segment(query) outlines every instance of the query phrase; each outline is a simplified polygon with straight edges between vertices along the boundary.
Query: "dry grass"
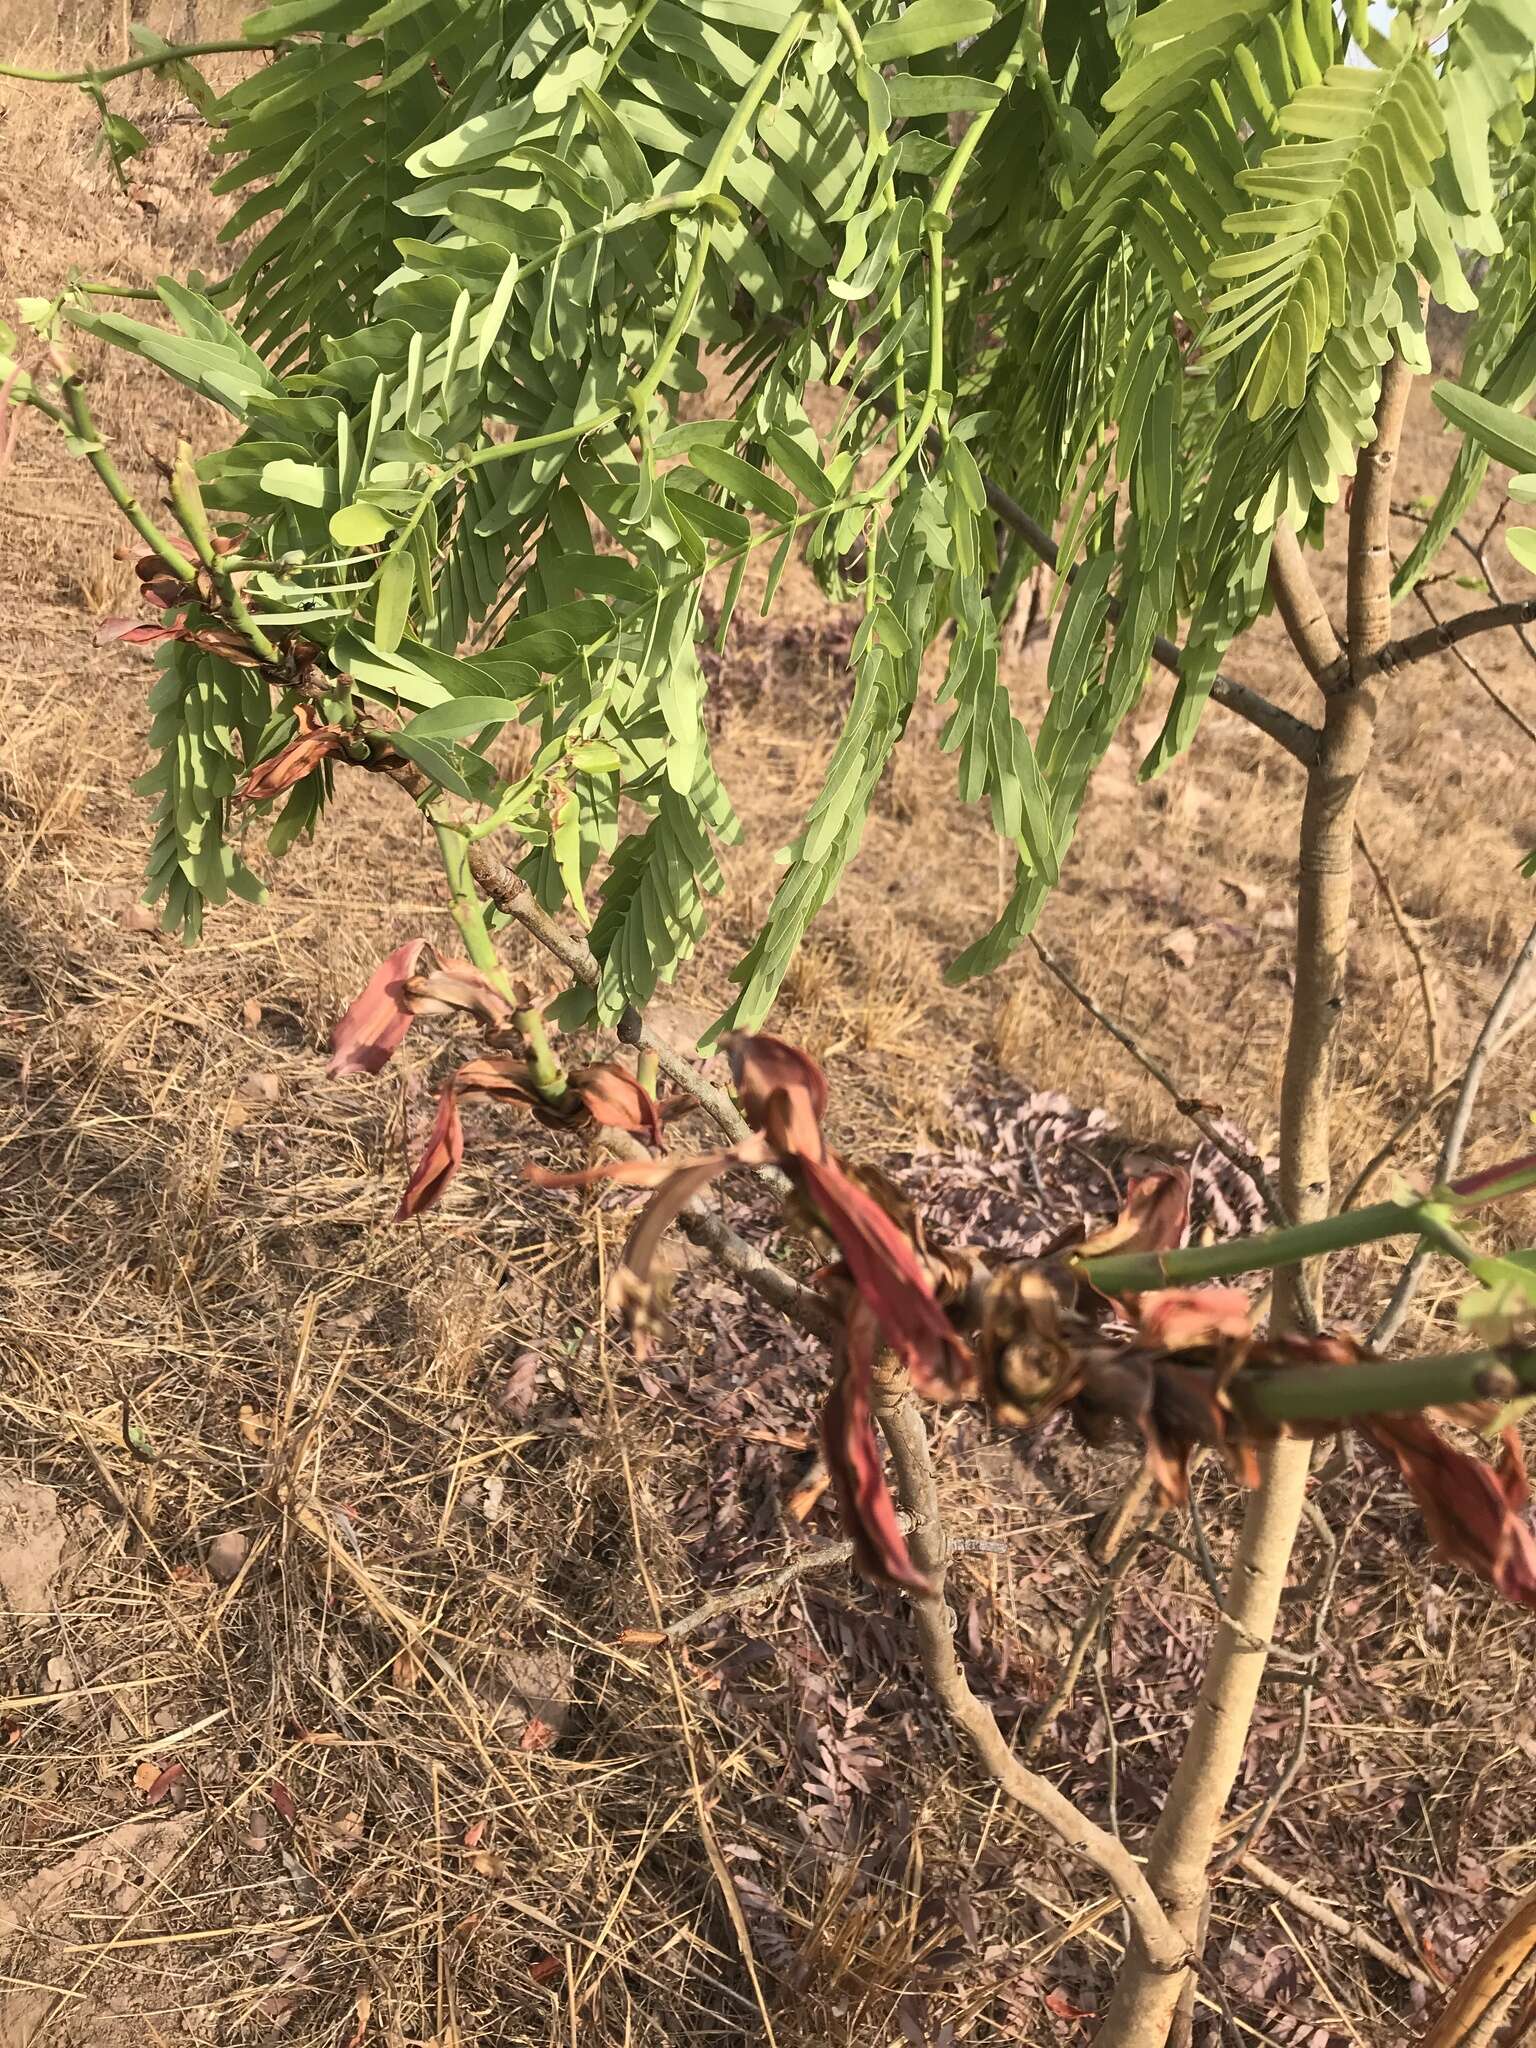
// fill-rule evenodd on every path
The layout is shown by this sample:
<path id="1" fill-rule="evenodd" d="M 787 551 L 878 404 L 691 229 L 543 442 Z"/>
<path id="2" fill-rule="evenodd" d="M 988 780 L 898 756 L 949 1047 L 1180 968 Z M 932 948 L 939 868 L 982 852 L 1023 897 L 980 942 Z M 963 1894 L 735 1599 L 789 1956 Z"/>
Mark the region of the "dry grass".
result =
<path id="1" fill-rule="evenodd" d="M 687 1645 L 676 1674 L 618 1638 L 649 1619 L 634 1534 L 668 1613 L 693 1605 L 698 1584 L 780 1561 L 794 1540 L 779 1505 L 805 1471 L 823 1367 L 704 1271 L 686 1275 L 679 1347 L 645 1374 L 603 1344 L 596 1215 L 517 1183 L 528 1132 L 484 1117 L 457 1197 L 422 1231 L 387 1227 L 406 1134 L 422 1128 L 430 1046 L 386 1082 L 324 1084 L 317 1053 L 339 1001 L 406 928 L 443 932 L 419 823 L 382 789 L 350 788 L 318 847 L 288 858 L 268 909 L 224 915 L 190 954 L 136 927 L 143 665 L 92 646 L 91 621 L 123 595 L 110 513 L 48 440 L 28 429 L 0 512 L 0 603 L 10 651 L 0 697 L 0 1437 L 1 1708 L 0 1927 L 23 1929 L 0 1982 L 0 2048 L 46 2043 L 718 2043 L 1053 2042 L 1081 2031 L 1043 1999 L 1095 2004 L 1119 1937 L 1079 1872 L 1060 1867 L 930 1724 L 898 1609 L 831 1573 Z M 1310 1763 L 1264 1851 L 1394 1941 L 1424 1939 L 1446 1964 L 1536 1871 L 1522 1800 L 1536 1723 L 1525 1628 L 1467 1584 L 1426 1568 L 1416 1533 L 1386 1488 L 1345 1562 Z M 939 969 L 991 914 L 1005 881 L 985 821 L 956 813 L 932 707 L 920 707 L 855 871 L 789 978 L 781 1020 L 829 1061 L 844 1130 L 878 1153 L 953 1131 L 963 1086 L 1058 1088 L 1148 1143 L 1187 1141 L 1167 1102 L 1027 959 L 982 989 L 946 990 Z M 1047 936 L 1185 1081 L 1269 1146 L 1286 1003 L 1298 776 L 1216 712 L 1190 761 L 1148 793 L 1120 743 L 1098 783 Z M 1392 685 L 1367 827 L 1428 947 L 1451 1058 L 1462 1057 L 1527 914 L 1514 863 L 1536 836 L 1522 738 L 1449 662 Z M 1022 1453 L 953 1415 L 939 1429 L 955 1523 L 999 1544 L 957 1568 L 956 1604 L 980 1684 L 1013 1725 L 1047 1691 L 1085 1600 L 1082 1537 L 1128 1467 L 1052 1436 Z M 158 139 L 134 203 L 91 161 L 84 105 L 20 89 L 4 97 L 3 295 L 42 289 L 70 263 L 133 283 L 211 257 L 198 138 L 147 85 L 133 111 Z M 721 677 L 720 762 L 746 817 L 716 939 L 677 991 L 675 1029 L 708 1017 L 772 884 L 765 860 L 813 786 L 841 704 L 840 622 L 794 570 L 772 622 L 742 632 Z M 1410 2020 L 1401 1985 L 1288 1918 L 1245 1881 L 1222 1888 L 1213 1933 L 1246 2039 L 1391 2042 Z M 1127 1583 L 1111 1677 L 1121 1821 L 1145 1825 L 1187 1712 L 1212 1609 L 1187 1560 L 1158 1552 Z M 1338 1166 L 1345 1180 L 1424 1087 L 1413 966 L 1363 867 Z M 130 470 L 213 421 L 132 364 L 93 361 L 100 409 Z M 1086 1680 L 1047 1765 L 1102 1814 L 1110 1736 Z M 1483 1101 L 1479 1157 L 1521 1142 L 1519 1055 L 1501 1061 Z M 771 2020 L 760 2013 L 703 1839 L 698 1801 L 744 1899 Z M 1271 1688 L 1241 1796 L 1260 1798 L 1290 1739 L 1294 1688 Z M 1299 708 L 1305 693 L 1271 624 L 1233 658 L 1244 678 Z M 1445 457 L 1423 403 L 1407 455 L 1406 495 L 1429 488 Z M 1516 647 L 1488 652 L 1497 686 L 1536 717 L 1532 664 Z M 1341 1527 L 1367 1482 L 1344 1460 L 1322 1494 Z M 1339 1270 L 1339 1314 L 1359 1315 L 1376 1276 L 1363 1259 Z M 1207 1474 L 1204 1512 L 1224 1552 L 1232 1503 Z M 25 1519 L 31 1582 L 4 1545 Z"/>

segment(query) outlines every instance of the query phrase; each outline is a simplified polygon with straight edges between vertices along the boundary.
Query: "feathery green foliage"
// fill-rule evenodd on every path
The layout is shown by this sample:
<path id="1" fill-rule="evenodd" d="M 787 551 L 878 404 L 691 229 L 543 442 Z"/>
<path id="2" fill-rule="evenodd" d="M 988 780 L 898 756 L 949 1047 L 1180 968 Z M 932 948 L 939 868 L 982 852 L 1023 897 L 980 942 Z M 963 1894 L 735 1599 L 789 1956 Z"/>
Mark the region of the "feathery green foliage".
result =
<path id="1" fill-rule="evenodd" d="M 736 818 L 710 760 L 701 661 L 706 583 L 722 592 L 715 632 L 726 646 L 746 564 L 803 550 L 829 592 L 860 603 L 849 711 L 722 1026 L 762 1020 L 804 933 L 848 866 L 934 654 L 962 801 L 985 804 L 1017 860 L 1012 899 L 953 971 L 986 972 L 1021 942 L 1060 871 L 1094 767 L 1141 696 L 1158 634 L 1183 632 L 1187 654 L 1149 774 L 1190 745 L 1227 646 L 1260 610 L 1275 522 L 1312 536 L 1369 433 L 1381 366 L 1393 349 L 1425 362 L 1418 275 L 1451 308 L 1480 307 L 1466 366 L 1469 391 L 1521 407 L 1536 386 L 1536 262 L 1526 121 L 1536 24 L 1526 0 L 1399 7 L 1385 32 L 1363 6 L 1303 0 L 1166 0 L 1149 8 L 995 0 L 278 0 L 246 24 L 266 53 L 222 100 L 201 90 L 245 255 L 222 286 L 162 282 L 163 321 L 124 318 L 82 290 L 33 315 L 136 351 L 231 415 L 230 441 L 196 468 L 228 574 L 279 660 L 236 667 L 194 635 L 167 643 L 152 702 L 157 826 L 150 880 L 170 927 L 197 933 L 204 903 L 260 889 L 231 840 L 230 800 L 245 772 L 315 716 L 388 740 L 431 778 L 431 813 L 457 831 L 507 833 L 538 900 L 587 923 L 602 985 L 564 998 L 566 1023 L 642 1007 L 698 942 Z M 1021 723 L 998 672 L 998 553 L 985 476 L 1060 536 L 1066 595 L 1039 732 Z M 324 762 L 289 791 L 267 837 L 268 857 L 317 825 L 332 791 Z M 1464 505 L 1484 459 L 1476 426 L 1405 585 Z M 689 417 L 709 362 L 729 362 L 736 382 L 718 417 Z M 508 780 L 490 743 L 508 725 L 531 735 L 530 766 Z M 806 392 L 834 393 L 834 424 L 812 425 Z M 203 588 L 188 624 L 229 611 Z"/>

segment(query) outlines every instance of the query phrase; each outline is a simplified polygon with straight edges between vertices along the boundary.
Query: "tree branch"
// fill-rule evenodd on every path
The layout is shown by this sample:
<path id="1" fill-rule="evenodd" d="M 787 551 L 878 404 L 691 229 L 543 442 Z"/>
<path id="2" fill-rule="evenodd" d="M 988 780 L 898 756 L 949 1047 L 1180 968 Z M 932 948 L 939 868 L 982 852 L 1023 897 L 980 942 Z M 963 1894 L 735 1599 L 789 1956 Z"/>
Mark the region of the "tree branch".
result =
<path id="1" fill-rule="evenodd" d="M 1465 1068 L 1460 1075 L 1454 1075 L 1432 1094 L 1423 1099 L 1401 1119 L 1388 1138 L 1360 1169 L 1340 1205 L 1340 1213 L 1351 1210 L 1376 1173 L 1391 1159 L 1404 1138 L 1428 1115 L 1457 1093 L 1465 1076 Z M 1536 1003 L 1507 1024 L 1490 1047 L 1489 1058 L 1502 1051 L 1536 1020 Z"/>
<path id="2" fill-rule="evenodd" d="M 1436 1185 L 1447 1185 L 1457 1170 L 1486 1067 L 1518 999 L 1527 974 L 1536 960 L 1536 925 L 1532 926 L 1480 1030 L 1463 1076 L 1437 1166 Z M 1369 1344 L 1378 1350 L 1389 1343 L 1400 1327 L 1417 1290 L 1420 1274 L 1431 1247 L 1424 1239 L 1408 1259 L 1389 1302 L 1370 1334 Z"/>
<path id="3" fill-rule="evenodd" d="M 1435 1980 L 1418 1966 L 1406 1960 L 1363 1927 L 1349 1919 L 1300 1885 L 1265 1863 L 1250 1850 L 1239 1857 L 1237 1867 L 1253 1881 L 1329 1931 L 1345 1939 L 1401 1978 L 1431 1990 L 1436 1989 Z"/>
<path id="4" fill-rule="evenodd" d="M 1425 1022 L 1428 1090 L 1432 1096 L 1441 1089 L 1443 1078 L 1443 1046 L 1438 1006 L 1434 995 L 1426 950 L 1403 909 L 1388 875 L 1370 847 L 1363 828 L 1357 820 L 1355 827 L 1355 840 L 1374 878 L 1394 924 L 1413 962 L 1419 986 Z"/>
<path id="5" fill-rule="evenodd" d="M 1315 1222 L 1329 1211 L 1333 1053 L 1345 1002 L 1355 803 L 1372 749 L 1376 711 L 1366 667 L 1390 633 L 1390 488 L 1413 375 L 1399 353 L 1383 367 L 1373 440 L 1359 452 L 1351 510 L 1347 612 L 1351 685 L 1326 696 L 1323 727 L 1309 761 L 1298 858 L 1296 975 L 1281 1094 L 1281 1187 L 1285 1203 L 1300 1223 Z M 1197 1700 L 1186 1745 L 1147 1848 L 1147 1878 L 1182 1940 L 1195 1948 L 1212 1849 L 1245 1749 L 1305 1496 L 1311 1446 L 1284 1440 L 1262 1454 L 1260 1485 L 1248 1497 L 1223 1614 Z M 1098 2037 L 1100 2048 L 1158 2048 L 1166 2039 L 1182 1991 L 1183 1973 L 1163 1974 L 1150 1957 L 1131 1951 Z M 1319 1304 L 1303 1267 L 1276 1289 L 1272 1327 L 1283 1333 Z"/>
<path id="6" fill-rule="evenodd" d="M 1114 1836 L 1081 1813 L 1049 1780 L 1027 1769 L 1014 1754 L 989 1708 L 972 1691 L 956 1654 L 949 1610 L 942 1588 L 947 1547 L 926 1430 L 904 1368 L 888 1357 L 876 1367 L 875 1412 L 890 1450 L 900 1503 L 912 1519 L 910 1549 L 936 1590 L 910 1600 L 924 1672 L 945 1715 L 967 1738 L 989 1775 L 1009 1797 L 1044 1822 L 1066 1847 L 1095 1866 L 1112 1885 L 1126 1908 L 1153 1969 L 1180 1972 L 1188 1960 L 1187 1948 L 1154 1895 L 1136 1859 Z"/>
<path id="7" fill-rule="evenodd" d="M 1368 667 L 1367 673 L 1391 673 L 1437 654 L 1454 649 L 1460 642 L 1482 633 L 1526 625 L 1536 621 L 1536 598 L 1507 601 L 1447 619 L 1417 633 L 1385 643 Z"/>
<path id="8" fill-rule="evenodd" d="M 1269 586 L 1291 642 L 1318 688 L 1326 695 L 1342 686 L 1349 677 L 1349 661 L 1320 597 L 1297 535 L 1288 524 L 1280 523 L 1275 527 L 1268 576 Z"/>
<path id="9" fill-rule="evenodd" d="M 598 987 L 602 970 L 585 942 L 571 935 L 539 905 L 526 884 L 486 840 L 469 843 L 467 857 L 470 871 L 478 887 L 499 909 L 519 923 L 562 963 L 577 981 L 590 988 Z M 697 1100 L 733 1143 L 748 1135 L 749 1127 L 730 1097 L 701 1075 L 642 1021 L 634 1038 L 640 1046 L 655 1052 L 660 1069 L 681 1090 Z M 423 771 L 401 757 L 385 754 L 361 765 L 387 777 L 419 804 L 435 787 Z"/>
<path id="10" fill-rule="evenodd" d="M 829 1342 L 840 1327 L 830 1306 L 820 1293 L 796 1280 L 791 1274 L 724 1222 L 702 1196 L 695 1196 L 680 1214 L 677 1222 L 685 1234 L 768 1304 L 782 1312 L 803 1331 Z M 611 1128 L 603 1133 L 605 1145 L 617 1156 L 637 1160 L 654 1157 L 638 1140 Z"/>
<path id="11" fill-rule="evenodd" d="M 1313 760 L 1317 745 L 1317 728 L 1278 707 L 1245 684 L 1219 673 L 1210 692 L 1216 701 L 1269 736 L 1305 766 Z M 999 519 L 1012 530 L 1053 570 L 1057 566 L 1058 550 L 1050 535 L 1007 493 L 988 480 L 985 485 L 988 504 Z M 1153 661 L 1176 677 L 1182 670 L 1182 652 L 1174 643 L 1159 635 L 1153 646 Z M 1112 620 L 1119 618 L 1120 606 L 1112 601 L 1108 614 Z"/>
<path id="12" fill-rule="evenodd" d="M 1139 1045 L 1127 1028 L 1116 1021 L 1080 986 L 1050 949 L 1033 934 L 1030 942 L 1043 965 L 1169 1095 L 1179 1113 L 1195 1126 L 1210 1144 L 1253 1182 L 1273 1223 L 1280 1228 L 1290 1227 L 1292 1220 L 1257 1154 L 1225 1137 L 1204 1110 L 1199 1101 L 1185 1094 L 1168 1071 Z"/>
<path id="13" fill-rule="evenodd" d="M 1466 651 L 1458 644 L 1449 649 L 1453 658 L 1501 714 L 1515 726 L 1529 742 L 1536 744 L 1536 729 L 1492 683 Z M 1437 627 L 1443 624 L 1429 597 L 1426 584 L 1418 584 L 1413 593 L 1415 599 Z M 1517 637 L 1525 651 L 1536 660 L 1536 653 L 1529 636 L 1523 628 L 1515 628 Z"/>

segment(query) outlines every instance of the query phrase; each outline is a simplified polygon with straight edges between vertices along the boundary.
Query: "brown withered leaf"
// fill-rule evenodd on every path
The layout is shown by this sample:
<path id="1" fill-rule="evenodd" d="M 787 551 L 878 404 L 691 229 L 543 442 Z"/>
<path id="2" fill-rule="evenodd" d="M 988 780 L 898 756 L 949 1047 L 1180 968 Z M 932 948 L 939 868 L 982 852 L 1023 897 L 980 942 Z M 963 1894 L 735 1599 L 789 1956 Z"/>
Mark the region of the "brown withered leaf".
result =
<path id="1" fill-rule="evenodd" d="M 419 938 L 405 942 L 381 962 L 366 986 L 334 1027 L 331 1042 L 332 1056 L 326 1072 L 333 1078 L 356 1073 L 378 1074 L 408 1034 L 414 1017 L 406 996 L 406 985 L 415 972 L 426 941 Z"/>
<path id="2" fill-rule="evenodd" d="M 1448 1562 L 1463 1565 L 1494 1585 L 1513 1604 L 1536 1609 L 1536 1538 L 1523 1512 L 1530 1495 L 1518 1434 L 1512 1428 L 1504 1433 L 1500 1462 L 1494 1466 L 1453 1446 L 1423 1415 L 1402 1414 L 1361 1419 L 1360 1431 L 1397 1466 L 1420 1509 L 1435 1547 Z"/>
<path id="3" fill-rule="evenodd" d="M 353 737 L 342 727 L 317 722 L 307 706 L 300 706 L 298 714 L 299 731 L 274 754 L 254 765 L 233 798 L 239 804 L 274 800 L 308 776 L 324 761 L 346 755 Z M 200 644 L 206 644 L 206 635 L 195 635 Z"/>
<path id="4" fill-rule="evenodd" d="M 882 1451 L 875 1430 L 872 1405 L 873 1369 L 881 1331 L 873 1310 L 863 1298 L 852 1301 L 840 1342 L 834 1385 L 824 1405 L 822 1420 L 824 1453 L 841 1512 L 860 1569 L 873 1580 L 926 1594 L 932 1588 L 913 1562 L 884 1478 Z"/>

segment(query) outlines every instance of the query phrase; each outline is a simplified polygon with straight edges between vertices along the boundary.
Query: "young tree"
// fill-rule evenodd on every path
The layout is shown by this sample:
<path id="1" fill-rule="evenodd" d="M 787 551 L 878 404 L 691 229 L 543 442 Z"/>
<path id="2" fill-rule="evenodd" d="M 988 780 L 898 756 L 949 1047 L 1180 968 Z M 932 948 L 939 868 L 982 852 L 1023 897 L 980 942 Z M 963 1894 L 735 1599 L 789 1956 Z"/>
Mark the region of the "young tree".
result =
<path id="1" fill-rule="evenodd" d="M 795 0 L 278 0 L 229 42 L 172 49 L 141 29 L 139 59 L 70 79 L 99 102 L 132 69 L 173 71 L 216 131 L 241 261 L 225 280 L 161 280 L 153 318 L 129 317 L 89 280 L 24 309 L 6 391 L 56 422 L 138 532 L 147 616 L 111 630 L 154 645 L 151 892 L 169 929 L 197 937 L 207 905 L 263 894 L 245 835 L 262 818 L 268 862 L 317 827 L 351 766 L 387 776 L 431 819 L 467 963 L 404 944 L 342 1027 L 338 1063 L 377 1070 L 416 1013 L 467 1009 L 523 1056 L 494 1050 L 455 1075 L 401 1210 L 429 1208 L 460 1158 L 459 1097 L 477 1090 L 631 1133 L 617 1176 L 661 1189 L 628 1254 L 624 1286 L 643 1323 L 653 1239 L 675 1213 L 785 1311 L 835 1336 L 840 1362 L 828 1442 L 859 1554 L 910 1588 L 928 1675 L 998 1781 L 1110 1875 L 1138 1931 L 1102 2041 L 1162 2042 L 1197 1953 L 1208 1866 L 1257 1695 L 1297 1525 L 1313 1425 L 1536 1386 L 1532 1357 L 1510 1338 L 1531 1305 L 1530 1267 L 1473 1255 L 1455 1226 L 1488 1183 L 1451 1188 L 1481 1066 L 1469 1067 L 1431 1200 L 1330 1217 L 1331 1071 L 1343 1023 L 1353 829 L 1382 687 L 1439 647 L 1536 616 L 1524 600 L 1395 638 L 1392 607 L 1432 565 L 1492 459 L 1536 474 L 1536 183 L 1525 131 L 1536 46 L 1531 0 L 1351 1 Z M 957 953 L 955 978 L 991 973 L 1025 942 L 1067 858 L 1089 779 L 1159 664 L 1178 680 L 1145 776 L 1178 761 L 1211 702 L 1256 727 L 1301 769 L 1295 976 L 1270 1239 L 1181 1253 L 1176 1187 L 1147 1190 L 1116 1242 L 1022 1274 L 944 1255 L 897 1202 L 825 1153 L 817 1073 L 760 1032 L 797 946 L 847 866 L 936 649 L 961 801 L 986 804 L 1015 861 L 1007 907 Z M 943 1531 L 909 1369 L 929 1392 L 985 1391 L 1014 1420 L 1087 1398 L 1139 1420 L 1170 1492 L 1194 1441 L 1217 1441 L 1256 1482 L 1199 1706 L 1144 1867 L 1015 1758 L 958 1666 L 942 1598 Z M 847 719 L 712 1042 L 735 1033 L 736 1102 L 646 1029 L 646 1007 L 698 944 L 736 819 L 709 755 L 699 643 L 712 578 L 724 644 L 750 557 L 769 550 L 766 606 L 792 549 L 861 611 Z M 1396 1231 L 1474 1263 L 1482 1349 L 1390 1366 L 1323 1338 L 1320 1253 Z M 76 331 L 137 352 L 232 416 L 227 445 L 167 463 L 168 511 L 136 501 L 111 459 L 68 347 Z M 1449 1549 L 1525 1600 L 1536 1596 L 1513 1438 L 1500 1475 L 1408 1425 L 1375 1425 Z M 1435 396 L 1466 440 L 1419 543 L 1395 576 L 1388 540 L 1394 463 L 1431 299 L 1472 319 L 1461 380 Z M 687 1202 L 731 1160 L 779 1164 L 846 1264 L 830 1305 Z M 999 630 L 1032 563 L 1045 559 L 1064 585 L 1042 724 L 1027 731 L 998 675 Z M 1314 718 L 1296 718 L 1223 671 L 1229 648 L 1273 604 L 1318 692 Z M 1227 1299 L 1158 1307 L 1163 1289 L 1268 1266 L 1280 1274 L 1268 1339 Z M 535 933 L 568 976 L 546 1016 L 505 975 L 495 936 L 510 921 Z M 662 1151 L 657 1064 L 681 1102 L 702 1101 L 730 1147 L 682 1166 Z M 1347 488 L 1347 617 L 1330 620 L 1307 566 Z M 609 1029 L 641 1047 L 638 1069 L 564 1067 L 547 1030 Z M 230 48 L 262 53 L 245 82 L 215 99 L 194 60 Z M 710 359 L 734 374 L 729 411 L 682 418 Z M 888 1437 L 911 1542 L 885 1503 L 869 1413 Z M 1111 1296 L 1142 1319 L 1134 1346 L 1104 1349 L 1099 1310 Z M 533 735 L 527 767 L 504 777 L 489 744 L 512 724 Z M 812 424 L 813 386 L 836 395 L 832 427 Z M 108 143 L 122 155 L 142 138 L 108 113 Z"/>

